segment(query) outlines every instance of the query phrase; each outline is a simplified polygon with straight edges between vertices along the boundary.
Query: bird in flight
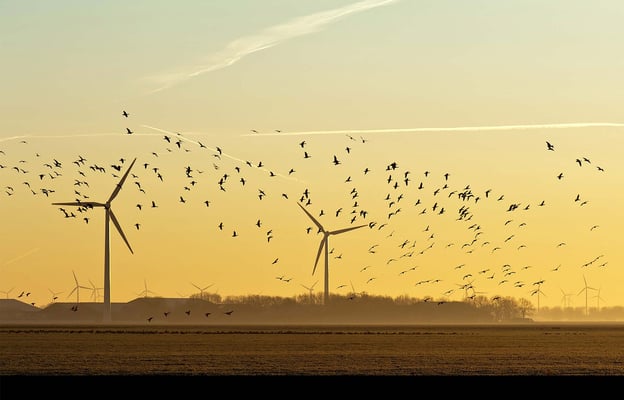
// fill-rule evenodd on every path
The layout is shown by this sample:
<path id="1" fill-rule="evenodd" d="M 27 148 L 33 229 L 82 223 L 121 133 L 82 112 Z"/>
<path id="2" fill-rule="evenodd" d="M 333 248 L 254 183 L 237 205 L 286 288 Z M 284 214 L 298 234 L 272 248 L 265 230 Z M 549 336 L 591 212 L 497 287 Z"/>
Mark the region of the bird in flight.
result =
<path id="1" fill-rule="evenodd" d="M 131 134 L 134 132 L 128 128 L 126 128 L 127 132 L 127 134 Z"/>
<path id="2" fill-rule="evenodd" d="M 129 115 L 125 110 L 122 112 L 122 115 L 127 118 Z"/>
<path id="3" fill-rule="evenodd" d="M 547 141 L 546 140 L 547 150 L 554 151 L 554 145 Z"/>

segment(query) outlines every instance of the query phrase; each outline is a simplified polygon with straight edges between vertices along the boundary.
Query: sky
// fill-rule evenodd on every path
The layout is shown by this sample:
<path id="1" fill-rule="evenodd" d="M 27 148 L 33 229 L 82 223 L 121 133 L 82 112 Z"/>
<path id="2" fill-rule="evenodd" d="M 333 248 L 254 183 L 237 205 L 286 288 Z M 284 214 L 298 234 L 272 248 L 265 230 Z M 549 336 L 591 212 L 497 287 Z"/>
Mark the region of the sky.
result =
<path id="1" fill-rule="evenodd" d="M 522 1 L 316 0 L 312 1 L 252 0 L 102 2 L 1 0 L 0 5 L 0 87 L 0 295 L 44 306 L 52 301 L 76 302 L 76 276 L 80 301 L 102 301 L 104 274 L 104 209 L 52 205 L 56 202 L 106 202 L 126 171 L 127 178 L 111 206 L 133 252 L 111 224 L 111 301 L 126 302 L 141 296 L 187 297 L 202 289 L 225 296 L 249 295 L 286 296 L 324 292 L 324 258 L 315 263 L 323 235 L 301 205 L 328 231 L 365 226 L 328 237 L 329 292 L 460 300 L 473 295 L 525 297 L 537 306 L 624 306 L 624 252 L 622 248 L 624 160 L 623 70 L 624 4 L 620 1 Z"/>

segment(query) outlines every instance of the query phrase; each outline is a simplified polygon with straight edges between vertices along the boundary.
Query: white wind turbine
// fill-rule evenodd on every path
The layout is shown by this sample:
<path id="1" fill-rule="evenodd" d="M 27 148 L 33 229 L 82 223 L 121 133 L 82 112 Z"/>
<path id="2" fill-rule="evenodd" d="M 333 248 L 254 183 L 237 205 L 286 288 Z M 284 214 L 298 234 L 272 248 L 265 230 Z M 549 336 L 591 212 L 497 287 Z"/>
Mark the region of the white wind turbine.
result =
<path id="1" fill-rule="evenodd" d="M 111 322 L 110 283 L 110 229 L 109 225 L 111 220 L 132 254 L 133 251 L 125 235 L 122 230 L 120 225 L 112 210 L 111 204 L 120 191 L 132 167 L 136 161 L 136 157 L 132 162 L 106 202 L 104 203 L 75 201 L 77 202 L 65 202 L 51 203 L 54 205 L 62 205 L 84 207 L 103 207 L 105 210 L 105 230 L 104 265 L 104 309 L 103 318 L 105 322 Z"/>
<path id="2" fill-rule="evenodd" d="M 588 315 L 588 291 L 591 290 L 598 290 L 596 289 L 588 286 L 587 283 L 585 276 L 583 275 L 585 285 L 583 289 L 581 289 L 577 295 L 579 295 L 584 291 L 585 293 L 586 315 Z"/>
<path id="3" fill-rule="evenodd" d="M 199 290 L 200 290 L 200 299 L 204 299 L 204 293 L 206 290 L 214 285 L 214 283 L 207 286 L 203 288 L 199 287 L 200 286 L 193 284 L 195 283 L 191 283 L 193 286 Z"/>
<path id="4" fill-rule="evenodd" d="M 84 286 L 80 285 L 77 279 L 76 275 L 74 271 L 72 271 L 76 285 L 68 295 L 69 298 L 75 291 L 77 296 L 76 304 L 79 304 L 79 290 L 80 288 L 87 289 L 87 290 L 91 288 Z"/>
<path id="5" fill-rule="evenodd" d="M 323 303 L 327 305 L 329 298 L 329 254 L 328 239 L 330 235 L 335 235 L 357 229 L 368 225 L 367 224 L 331 231 L 326 231 L 319 221 L 316 220 L 301 204 L 297 203 L 300 207 L 315 224 L 323 235 L 317 254 L 312 274 L 314 274 L 323 248 L 325 248 L 325 257 L 324 290 Z"/>

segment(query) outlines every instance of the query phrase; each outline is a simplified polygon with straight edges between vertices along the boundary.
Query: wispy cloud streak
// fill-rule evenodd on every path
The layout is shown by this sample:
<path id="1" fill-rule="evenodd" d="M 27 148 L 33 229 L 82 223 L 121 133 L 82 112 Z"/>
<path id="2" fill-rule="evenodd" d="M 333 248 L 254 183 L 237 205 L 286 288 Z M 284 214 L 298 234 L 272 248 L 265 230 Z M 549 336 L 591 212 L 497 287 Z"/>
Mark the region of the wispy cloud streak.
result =
<path id="1" fill-rule="evenodd" d="M 256 52 L 270 48 L 290 39 L 320 31 L 328 25 L 353 14 L 397 2 L 398 0 L 364 0 L 346 6 L 293 19 L 285 23 L 268 28 L 256 34 L 239 38 L 229 43 L 224 49 L 210 57 L 208 61 L 200 65 L 181 67 L 174 71 L 146 78 L 160 86 L 149 93 L 158 92 L 195 77 L 203 74 L 225 68 L 239 61 L 246 56 Z"/>
<path id="2" fill-rule="evenodd" d="M 605 128 L 624 128 L 624 123 L 592 122 L 586 123 L 562 123 L 540 124 L 506 125 L 476 126 L 452 127 L 428 127 L 404 128 L 372 129 L 364 130 L 360 129 L 344 130 L 303 131 L 297 132 L 264 133 L 250 134 L 244 134 L 240 136 L 288 136 L 311 135 L 355 134 L 386 133 L 416 133 L 439 132 L 471 132 L 494 131 L 530 130 L 545 129 L 563 129 L 604 127 Z"/>
<path id="3" fill-rule="evenodd" d="M 28 250 L 26 253 L 19 255 L 11 259 L 4 262 L 2 266 L 6 266 L 16 262 L 40 250 L 38 249 L 40 248 L 35 248 Z"/>

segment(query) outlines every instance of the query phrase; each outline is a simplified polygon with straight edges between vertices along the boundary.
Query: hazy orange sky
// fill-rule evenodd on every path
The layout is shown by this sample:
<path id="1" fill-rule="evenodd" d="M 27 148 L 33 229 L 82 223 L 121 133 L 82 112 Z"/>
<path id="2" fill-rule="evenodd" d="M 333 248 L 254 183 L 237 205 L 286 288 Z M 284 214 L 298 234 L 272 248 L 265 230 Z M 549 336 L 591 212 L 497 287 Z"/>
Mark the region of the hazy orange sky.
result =
<path id="1" fill-rule="evenodd" d="M 160 1 L 87 3 L 8 0 L 0 3 L 0 38 L 3 55 L 0 65 L 0 185 L 0 296 L 13 298 L 30 291 L 27 301 L 45 306 L 56 292 L 60 301 L 75 301 L 73 270 L 83 286 L 103 288 L 104 211 L 64 207 L 68 217 L 52 202 L 106 201 L 133 159 L 137 161 L 112 207 L 133 250 L 133 255 L 111 225 L 111 295 L 114 302 L 131 301 L 147 289 L 154 295 L 170 297 L 188 296 L 207 286 L 222 296 L 252 294 L 287 296 L 323 290 L 323 259 L 311 274 L 322 235 L 296 203 L 303 205 L 328 231 L 366 224 L 364 228 L 329 237 L 330 292 L 345 294 L 352 290 L 379 295 L 464 299 L 463 285 L 471 282 L 475 294 L 524 297 L 541 306 L 561 306 L 566 293 L 572 306 L 585 306 L 585 278 L 590 307 L 624 305 L 624 255 L 620 233 L 623 225 L 624 140 L 622 54 L 624 4 L 619 1 L 422 1 L 408 0 L 328 1 L 189 1 L 182 4 Z M 93 291 L 81 288 L 79 301 L 91 301 Z"/>

